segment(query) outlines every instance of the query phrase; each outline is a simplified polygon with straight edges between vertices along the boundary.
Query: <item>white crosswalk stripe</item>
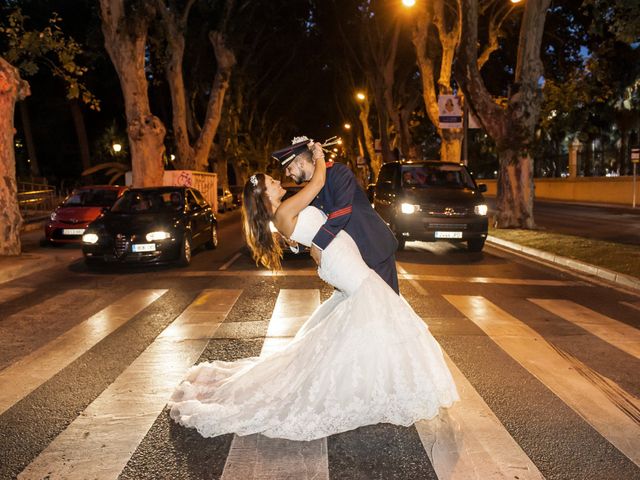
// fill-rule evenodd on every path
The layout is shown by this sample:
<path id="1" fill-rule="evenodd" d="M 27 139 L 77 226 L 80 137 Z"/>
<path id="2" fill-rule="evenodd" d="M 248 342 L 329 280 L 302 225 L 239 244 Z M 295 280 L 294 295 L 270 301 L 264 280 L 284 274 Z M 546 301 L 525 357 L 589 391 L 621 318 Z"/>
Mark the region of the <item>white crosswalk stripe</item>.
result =
<path id="1" fill-rule="evenodd" d="M 0 372 L 0 414 L 50 378 L 126 322 L 165 293 L 166 289 L 137 290 L 125 296 L 19 361 Z"/>
<path id="2" fill-rule="evenodd" d="M 260 435 L 249 435 L 247 436 L 234 436 L 222 476 L 222 480 L 247 480 L 257 478 L 265 480 L 276 480 L 284 478 L 328 480 L 329 476 L 326 438 L 307 442 L 298 442 L 281 439 L 273 439 Z M 314 289 L 282 289 L 279 294 L 271 319 L 261 354 L 263 356 L 283 348 L 291 341 L 300 327 L 320 303 L 319 291 Z"/>
<path id="3" fill-rule="evenodd" d="M 595 372 L 578 360 L 555 348 L 534 330 L 484 298 L 476 296 L 445 295 L 446 299 L 485 332 L 493 341 L 543 383 L 567 404 L 577 412 L 603 436 L 640 467 L 640 401 L 620 388 L 613 382 Z"/>
<path id="4" fill-rule="evenodd" d="M 461 400 L 452 407 L 441 412 L 439 416 L 431 420 L 416 422 L 416 428 L 435 471 L 440 479 L 457 480 L 479 479 L 484 480 L 512 479 L 529 480 L 544 478 L 537 468 L 507 431 L 469 382 L 447 355 L 447 363 L 453 375 Z"/>
<path id="5" fill-rule="evenodd" d="M 640 358 L 640 331 L 628 325 L 601 314 L 569 300 L 545 299 L 528 299 L 533 303 L 558 316 L 579 326 L 597 337 L 637 358 Z"/>
<path id="6" fill-rule="evenodd" d="M 189 368 L 199 356 L 217 327 L 224 319 L 236 301 L 241 292 L 237 290 L 209 290 L 203 292 L 185 311 L 168 326 L 146 350 L 63 432 L 18 476 L 23 479 L 40 478 L 73 480 L 78 479 L 116 479 L 165 405 L 171 393 Z"/>
<path id="7" fill-rule="evenodd" d="M 243 332 L 264 331 L 266 320 L 223 323 L 241 295 L 241 290 L 218 289 L 202 291 L 129 366 L 21 472 L 19 479 L 114 479 L 119 476 L 165 406 L 172 391 L 212 338 L 231 342 Z M 563 402 L 580 415 L 583 420 L 634 463 L 640 467 L 640 401 L 617 384 L 551 343 L 540 334 L 483 296 L 429 294 L 431 300 L 456 307 L 460 321 L 468 319 L 504 351 Z M 464 374 L 445 353 L 462 400 L 432 420 L 415 424 L 420 442 L 413 440 L 431 463 L 439 480 L 543 479 L 542 468 L 530 459 L 537 459 L 515 440 L 508 422 L 499 418 Z M 135 290 L 21 360 L 0 371 L 0 415 L 32 392 L 163 295 L 167 289 Z M 330 475 L 329 438 L 300 443 L 252 435 L 243 437 L 234 436 L 224 462 L 222 480 L 278 479 L 283 478 L 330 480 Z M 565 299 L 529 298 L 529 302 L 584 329 L 587 335 L 593 335 L 638 359 L 640 338 L 638 329 Z M 279 350 L 289 343 L 301 326 L 320 303 L 320 291 L 316 289 L 280 289 L 269 321 L 261 355 Z M 413 284 L 430 278 L 407 277 Z M 5 299 L 25 292 L 9 292 Z"/>

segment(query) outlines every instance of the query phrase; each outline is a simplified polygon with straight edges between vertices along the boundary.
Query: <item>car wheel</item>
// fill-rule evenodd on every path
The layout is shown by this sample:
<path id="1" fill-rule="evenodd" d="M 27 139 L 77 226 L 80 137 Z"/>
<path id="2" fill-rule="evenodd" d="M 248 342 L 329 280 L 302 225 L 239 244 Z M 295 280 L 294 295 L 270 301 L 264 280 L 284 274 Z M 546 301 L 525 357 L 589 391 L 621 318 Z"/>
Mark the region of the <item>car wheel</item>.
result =
<path id="1" fill-rule="evenodd" d="M 179 265 L 183 267 L 187 267 L 191 263 L 192 253 L 191 239 L 188 233 L 184 234 L 179 261 Z"/>
<path id="2" fill-rule="evenodd" d="M 216 224 L 212 224 L 211 229 L 211 235 L 209 240 L 206 244 L 207 249 L 213 249 L 217 248 L 218 244 L 218 235 L 217 226 Z"/>
<path id="3" fill-rule="evenodd" d="M 483 248 L 485 243 L 485 239 L 483 238 L 477 238 L 475 239 L 471 239 L 467 241 L 467 247 L 468 251 L 473 252 L 481 252 Z"/>

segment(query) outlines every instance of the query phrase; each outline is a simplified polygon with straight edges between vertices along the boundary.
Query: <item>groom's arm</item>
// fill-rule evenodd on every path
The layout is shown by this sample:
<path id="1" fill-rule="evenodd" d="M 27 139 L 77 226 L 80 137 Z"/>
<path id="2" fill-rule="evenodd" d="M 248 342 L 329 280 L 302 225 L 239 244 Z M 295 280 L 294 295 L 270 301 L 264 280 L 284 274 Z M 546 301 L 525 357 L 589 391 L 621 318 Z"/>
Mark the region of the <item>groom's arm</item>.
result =
<path id="1" fill-rule="evenodd" d="M 331 178 L 331 191 L 334 197 L 334 208 L 332 212 L 329 212 L 327 221 L 320 229 L 313 240 L 313 245 L 317 246 L 320 250 L 324 250 L 349 221 L 352 211 L 352 205 L 355 192 L 358 187 L 354 174 L 344 165 L 340 164 L 336 164 L 332 167 Z"/>

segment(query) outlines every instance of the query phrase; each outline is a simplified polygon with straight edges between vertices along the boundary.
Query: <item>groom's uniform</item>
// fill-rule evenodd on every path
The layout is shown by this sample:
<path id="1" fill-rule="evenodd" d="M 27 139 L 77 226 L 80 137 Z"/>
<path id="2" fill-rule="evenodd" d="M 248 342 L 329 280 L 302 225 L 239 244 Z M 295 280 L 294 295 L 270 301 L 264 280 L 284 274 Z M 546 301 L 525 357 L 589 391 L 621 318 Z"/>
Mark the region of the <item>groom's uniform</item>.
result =
<path id="1" fill-rule="evenodd" d="M 328 217 L 326 222 L 320 229 L 312 241 L 320 250 L 324 250 L 341 230 L 345 230 L 355 241 L 366 264 L 376 272 L 395 292 L 399 293 L 398 281 L 394 254 L 398 245 L 397 240 L 387 225 L 371 206 L 364 191 L 359 187 L 353 173 L 344 164 L 327 162 L 326 184 L 311 204 L 324 211 Z"/>

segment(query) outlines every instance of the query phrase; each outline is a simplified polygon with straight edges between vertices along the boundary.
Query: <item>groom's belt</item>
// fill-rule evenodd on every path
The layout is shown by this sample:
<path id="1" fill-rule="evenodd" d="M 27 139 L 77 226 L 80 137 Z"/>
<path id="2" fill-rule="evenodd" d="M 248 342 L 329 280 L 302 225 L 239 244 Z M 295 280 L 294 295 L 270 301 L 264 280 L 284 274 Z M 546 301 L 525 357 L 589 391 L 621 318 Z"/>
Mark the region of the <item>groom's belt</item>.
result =
<path id="1" fill-rule="evenodd" d="M 350 204 L 350 206 L 342 208 L 342 209 L 334 211 L 328 215 L 328 219 L 332 219 L 338 217 L 352 213 L 352 207 Z"/>

